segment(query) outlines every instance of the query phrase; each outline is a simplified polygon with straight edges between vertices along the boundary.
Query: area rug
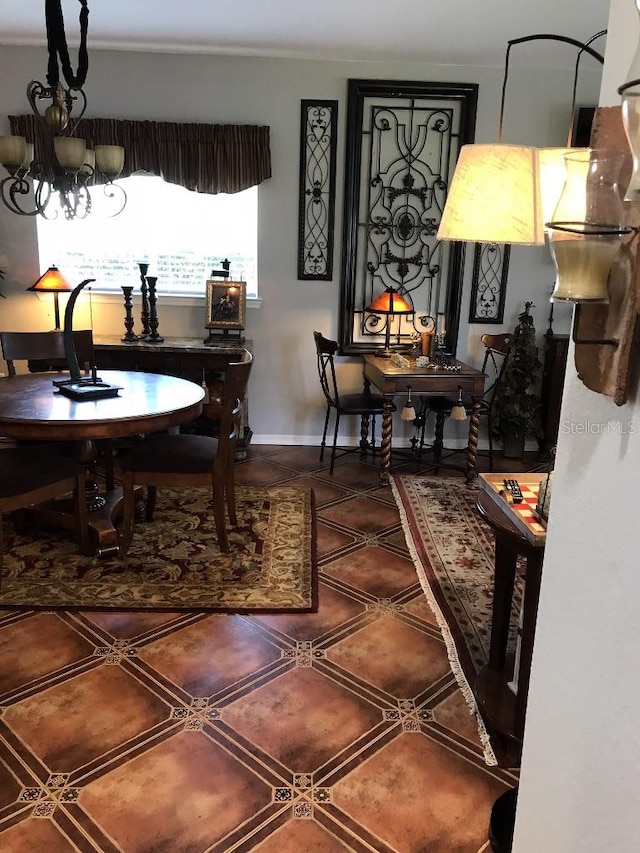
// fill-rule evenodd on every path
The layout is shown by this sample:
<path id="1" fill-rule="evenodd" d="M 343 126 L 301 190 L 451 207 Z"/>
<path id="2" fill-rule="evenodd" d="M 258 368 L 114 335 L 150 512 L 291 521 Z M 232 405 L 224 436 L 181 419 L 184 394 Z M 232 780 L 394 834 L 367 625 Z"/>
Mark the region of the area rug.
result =
<path id="1" fill-rule="evenodd" d="M 0 592 L 0 607 L 111 609 L 198 610 L 242 613 L 296 611 L 313 613 L 317 608 L 316 530 L 314 501 L 311 489 L 284 486 L 267 488 L 239 487 L 236 494 L 238 528 L 229 528 L 230 553 L 224 554 L 218 548 L 209 489 L 184 490 L 158 489 L 158 501 L 152 523 L 136 522 L 132 544 L 126 557 L 93 558 L 80 555 L 69 533 L 37 532 L 31 524 L 21 536 L 6 519 L 4 562 Z"/>
<path id="2" fill-rule="evenodd" d="M 487 764 L 496 764 L 496 758 L 475 702 L 472 688 L 477 672 L 488 662 L 492 613 L 495 544 L 491 530 L 476 510 L 477 485 L 468 486 L 463 479 L 397 475 L 392 477 L 393 493 L 399 509 L 406 540 L 422 587 L 439 625 L 447 648 L 452 670 L 470 708 L 476 717 Z M 514 639 L 522 594 L 522 584 L 518 580 L 514 596 L 512 619 Z"/>

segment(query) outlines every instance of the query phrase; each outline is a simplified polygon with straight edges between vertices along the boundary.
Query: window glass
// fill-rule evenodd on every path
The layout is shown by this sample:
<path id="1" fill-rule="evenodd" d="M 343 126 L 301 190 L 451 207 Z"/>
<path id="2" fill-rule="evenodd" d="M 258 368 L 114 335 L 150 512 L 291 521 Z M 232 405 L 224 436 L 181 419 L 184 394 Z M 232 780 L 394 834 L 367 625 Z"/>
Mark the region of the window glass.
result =
<path id="1" fill-rule="evenodd" d="M 55 218 L 36 217 L 40 265 L 42 271 L 54 264 L 72 284 L 88 277 L 95 277 L 94 292 L 121 292 L 121 285 L 137 285 L 139 278 L 138 261 L 149 263 L 148 275 L 157 277 L 157 293 L 181 295 L 206 295 L 206 281 L 226 257 L 230 262 L 230 278 L 247 281 L 247 297 L 257 297 L 257 186 L 235 194 L 200 194 L 166 182 L 157 176 L 137 175 L 117 181 L 127 193 L 127 205 L 118 216 L 109 216 L 109 205 L 103 197 L 102 187 L 92 188 L 92 211 L 86 219 L 67 221 L 61 211 Z M 53 207 L 53 198 L 47 212 Z"/>

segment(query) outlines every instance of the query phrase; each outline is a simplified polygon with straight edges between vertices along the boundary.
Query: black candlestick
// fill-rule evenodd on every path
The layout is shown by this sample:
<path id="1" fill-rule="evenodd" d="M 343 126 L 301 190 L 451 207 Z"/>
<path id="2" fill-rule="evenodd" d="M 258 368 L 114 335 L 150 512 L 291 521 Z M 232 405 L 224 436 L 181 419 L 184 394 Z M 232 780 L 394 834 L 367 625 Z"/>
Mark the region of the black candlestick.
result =
<path id="1" fill-rule="evenodd" d="M 146 277 L 146 281 L 148 286 L 149 304 L 149 320 L 150 332 L 146 339 L 148 342 L 157 343 L 163 342 L 165 339 L 158 334 L 158 325 L 157 306 L 156 287 L 157 277 Z"/>
<path id="2" fill-rule="evenodd" d="M 141 289 L 142 300 L 141 309 L 141 317 L 142 329 L 140 337 L 145 338 L 150 334 L 149 317 L 149 304 L 147 294 L 147 289 L 146 274 L 148 270 L 149 264 L 142 262 L 137 262 L 140 269 Z"/>
<path id="3" fill-rule="evenodd" d="M 133 286 L 122 286 L 122 289 L 124 296 L 125 318 L 124 323 L 126 331 L 125 335 L 121 339 L 122 342 L 133 342 L 138 340 L 138 336 L 133 332 L 134 322 L 132 311 L 132 296 Z"/>

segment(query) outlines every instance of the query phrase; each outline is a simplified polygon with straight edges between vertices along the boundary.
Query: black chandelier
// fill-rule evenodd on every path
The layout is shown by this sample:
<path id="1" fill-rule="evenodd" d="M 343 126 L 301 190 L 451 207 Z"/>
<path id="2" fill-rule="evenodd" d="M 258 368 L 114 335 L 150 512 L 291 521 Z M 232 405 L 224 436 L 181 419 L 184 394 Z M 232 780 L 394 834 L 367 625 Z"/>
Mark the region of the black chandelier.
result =
<path id="1" fill-rule="evenodd" d="M 44 132 L 37 141 L 29 141 L 23 136 L 0 136 L 0 162 L 9 174 L 0 181 L 0 192 L 4 205 L 18 215 L 33 216 L 38 214 L 50 219 L 59 215 L 55 205 L 49 203 L 55 197 L 68 220 L 85 218 L 92 210 L 90 187 L 101 185 L 112 216 L 121 212 L 126 204 L 126 192 L 118 185 L 113 183 L 124 167 L 124 148 L 116 145 L 96 145 L 88 149 L 84 140 L 73 135 L 85 112 L 87 101 L 83 88 L 88 71 L 87 34 L 89 12 L 86 0 L 80 0 L 80 42 L 77 74 L 71 67 L 60 0 L 45 0 L 45 11 L 48 52 L 47 85 L 32 80 L 27 87 L 27 97 L 32 110 Z M 60 82 L 59 57 L 67 88 Z M 48 101 L 46 108 L 41 104 Z"/>

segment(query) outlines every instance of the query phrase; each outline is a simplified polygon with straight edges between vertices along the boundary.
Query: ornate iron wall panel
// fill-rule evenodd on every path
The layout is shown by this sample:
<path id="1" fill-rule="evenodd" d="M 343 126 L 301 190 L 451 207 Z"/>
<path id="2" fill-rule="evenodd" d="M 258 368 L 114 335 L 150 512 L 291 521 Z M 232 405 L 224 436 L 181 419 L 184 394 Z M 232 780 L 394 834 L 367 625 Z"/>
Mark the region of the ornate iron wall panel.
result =
<path id="1" fill-rule="evenodd" d="M 503 321 L 510 252 L 511 246 L 507 244 L 501 244 L 491 243 L 487 244 L 475 243 L 469 318 L 469 323 L 490 323 L 501 324 Z"/>
<path id="2" fill-rule="evenodd" d="M 414 333 L 431 326 L 437 314 L 445 314 L 446 348 L 454 353 L 456 347 L 462 285 L 463 245 L 437 241 L 436 234 L 460 147 L 474 139 L 478 84 L 459 84 L 361 80 L 349 80 L 345 174 L 345 202 L 341 292 L 340 351 L 354 354 L 373 350 L 381 345 L 386 329 L 386 318 L 374 317 L 365 310 L 375 296 L 391 284 L 415 307 L 415 320 L 392 318 L 393 341 L 407 344 Z"/>
<path id="3" fill-rule="evenodd" d="M 298 278 L 304 280 L 332 280 L 334 226 L 337 123 L 338 101 L 301 100 L 300 192 L 299 206 Z"/>

